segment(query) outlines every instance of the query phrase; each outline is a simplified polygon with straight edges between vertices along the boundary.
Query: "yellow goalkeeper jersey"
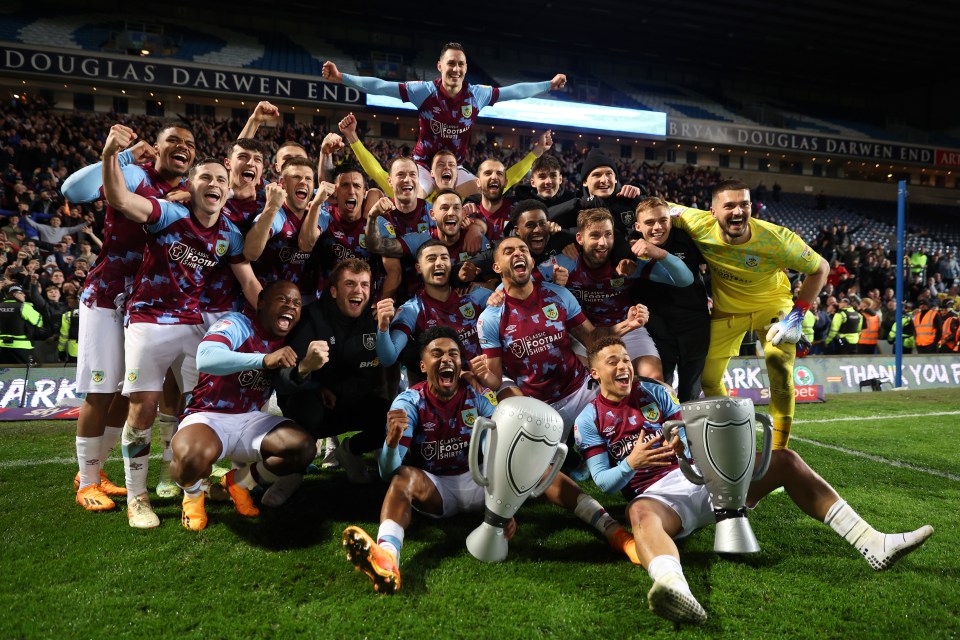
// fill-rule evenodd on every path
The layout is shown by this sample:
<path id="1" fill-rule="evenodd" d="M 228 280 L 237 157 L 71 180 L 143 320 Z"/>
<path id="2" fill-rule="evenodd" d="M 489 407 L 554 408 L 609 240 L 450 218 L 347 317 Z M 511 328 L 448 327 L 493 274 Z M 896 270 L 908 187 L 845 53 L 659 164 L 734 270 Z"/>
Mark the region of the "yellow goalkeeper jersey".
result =
<path id="1" fill-rule="evenodd" d="M 822 258 L 796 234 L 784 227 L 750 217 L 749 222 L 751 233 L 749 242 L 739 245 L 727 244 L 721 239 L 719 225 L 710 212 L 673 205 L 670 213 L 681 214 L 673 218 L 673 226 L 687 231 L 696 243 L 710 268 L 714 307 L 717 311 L 730 314 L 752 312 L 776 306 L 789 307 L 792 303 L 792 292 L 784 268 L 810 275 L 818 270 Z"/>

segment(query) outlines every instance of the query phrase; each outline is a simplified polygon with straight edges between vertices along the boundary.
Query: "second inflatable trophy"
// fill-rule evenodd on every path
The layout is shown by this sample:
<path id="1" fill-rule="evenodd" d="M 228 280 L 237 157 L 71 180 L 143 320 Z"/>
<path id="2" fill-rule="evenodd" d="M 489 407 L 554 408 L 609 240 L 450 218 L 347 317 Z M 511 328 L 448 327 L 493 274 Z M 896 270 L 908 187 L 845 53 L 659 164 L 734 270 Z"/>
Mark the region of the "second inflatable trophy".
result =
<path id="1" fill-rule="evenodd" d="M 508 546 L 503 529 L 528 496 L 538 496 L 553 482 L 567 453 L 567 446 L 562 443 L 563 421 L 558 412 L 544 402 L 528 397 L 517 396 L 501 401 L 490 419 L 480 418 L 475 423 L 469 446 L 469 466 L 473 479 L 485 489 L 485 509 L 484 522 L 467 537 L 466 545 L 473 557 L 486 562 L 500 562 L 506 558 Z M 479 461 L 483 450 L 483 464 Z"/>
<path id="2" fill-rule="evenodd" d="M 681 471 L 691 483 L 705 485 L 710 495 L 716 520 L 714 551 L 718 553 L 738 554 L 760 552 L 760 547 L 747 520 L 745 504 L 750 483 L 764 475 L 770 465 L 772 441 L 772 423 L 769 416 L 754 413 L 752 400 L 722 397 L 684 403 L 681 407 L 683 421 L 669 421 L 663 426 L 669 433 L 681 426 L 685 427 L 687 444 L 696 466 L 692 466 L 683 455 L 679 459 Z M 756 455 L 755 421 L 763 425 L 763 441 L 760 464 L 755 467 Z"/>

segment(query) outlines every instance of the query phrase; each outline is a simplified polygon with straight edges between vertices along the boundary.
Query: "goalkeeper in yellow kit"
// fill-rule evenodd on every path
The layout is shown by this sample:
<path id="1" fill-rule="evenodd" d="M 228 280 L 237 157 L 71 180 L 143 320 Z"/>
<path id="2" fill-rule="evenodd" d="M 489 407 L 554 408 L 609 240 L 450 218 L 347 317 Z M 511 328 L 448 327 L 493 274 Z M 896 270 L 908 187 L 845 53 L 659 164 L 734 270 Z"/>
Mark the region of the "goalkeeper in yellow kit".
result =
<path id="1" fill-rule="evenodd" d="M 688 232 L 696 243 L 710 268 L 713 298 L 710 343 L 702 378 L 705 396 L 727 396 L 723 375 L 731 357 L 738 354 L 743 337 L 750 330 L 757 331 L 762 343 L 770 385 L 770 412 L 774 425 L 774 448 L 787 448 L 794 412 L 793 367 L 804 314 L 825 283 L 829 272 L 829 264 L 792 231 L 768 222 L 752 219 L 749 187 L 738 180 L 726 180 L 714 187 L 710 212 L 676 206 L 673 225 Z M 795 303 L 792 298 L 786 268 L 806 274 Z"/>

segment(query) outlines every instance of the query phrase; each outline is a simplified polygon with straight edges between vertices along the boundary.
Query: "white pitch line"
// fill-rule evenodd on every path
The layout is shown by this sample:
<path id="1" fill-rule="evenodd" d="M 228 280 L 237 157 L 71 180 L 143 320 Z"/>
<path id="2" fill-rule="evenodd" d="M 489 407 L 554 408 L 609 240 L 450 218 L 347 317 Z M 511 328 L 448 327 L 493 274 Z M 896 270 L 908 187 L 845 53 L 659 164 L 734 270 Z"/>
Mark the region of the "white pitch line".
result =
<path id="1" fill-rule="evenodd" d="M 924 473 L 938 477 L 956 481 L 960 481 L 960 476 L 899 461 L 835 445 L 828 444 L 806 438 L 791 435 L 790 440 L 825 448 L 846 454 L 895 467 L 907 469 Z"/>
<path id="2" fill-rule="evenodd" d="M 944 412 L 938 412 L 907 414 L 893 414 L 874 416 L 863 416 L 845 417 L 826 419 L 810 420 L 794 421 L 793 425 L 802 424 L 807 424 L 828 423 L 854 421 L 881 420 L 907 418 L 913 418 L 933 416 L 947 416 L 960 415 L 960 411 L 948 411 Z"/>
<path id="3" fill-rule="evenodd" d="M 24 459 L 0 461 L 0 470 L 5 469 L 45 465 L 77 465 L 77 457 L 65 457 L 63 458 L 54 458 L 42 460 L 32 459 Z M 155 454 L 148 457 L 152 460 L 158 460 L 162 458 L 162 454 Z"/>

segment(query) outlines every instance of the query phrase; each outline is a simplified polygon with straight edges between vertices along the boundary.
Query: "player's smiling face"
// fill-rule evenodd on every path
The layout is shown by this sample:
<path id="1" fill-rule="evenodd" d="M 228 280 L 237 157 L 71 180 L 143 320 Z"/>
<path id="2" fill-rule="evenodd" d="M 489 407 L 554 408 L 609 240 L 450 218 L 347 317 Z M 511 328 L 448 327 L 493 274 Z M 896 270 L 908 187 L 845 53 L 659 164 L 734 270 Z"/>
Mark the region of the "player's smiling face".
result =
<path id="1" fill-rule="evenodd" d="M 592 196 L 603 198 L 613 196 L 616 183 L 616 175 L 612 167 L 605 166 L 601 166 L 592 170 L 588 176 L 584 179 L 584 185 L 586 186 L 588 193 Z"/>
<path id="2" fill-rule="evenodd" d="M 266 295 L 262 297 L 258 304 L 258 317 L 262 326 L 269 330 L 276 337 L 286 337 L 299 320 L 301 313 L 302 301 L 299 289 L 290 282 L 274 285 Z"/>
<path id="3" fill-rule="evenodd" d="M 155 168 L 162 176 L 182 176 L 187 175 L 196 158 L 196 152 L 194 136 L 190 131 L 177 127 L 169 127 L 162 130 L 154 147 L 158 157 L 155 163 Z"/>
<path id="4" fill-rule="evenodd" d="M 426 374 L 427 382 L 429 389 L 437 398 L 444 399 L 451 398 L 459 389 L 459 382 L 461 371 L 461 357 L 460 350 L 455 341 L 449 338 L 437 338 L 426 346 L 421 355 L 421 371 Z"/>
<path id="5" fill-rule="evenodd" d="M 420 257 L 416 265 L 418 271 L 423 278 L 425 284 L 440 287 L 444 287 L 448 285 L 452 267 L 448 249 L 444 246 L 431 246 L 426 248 L 421 252 Z"/>
<path id="6" fill-rule="evenodd" d="M 354 222 L 360 219 L 365 191 L 364 180 L 362 174 L 355 172 L 349 172 L 338 176 L 334 194 L 337 201 L 337 208 L 342 219 L 348 222 Z"/>
<path id="7" fill-rule="evenodd" d="M 505 169 L 504 165 L 500 162 L 496 160 L 487 160 L 482 163 L 479 169 L 479 176 L 477 180 L 481 195 L 492 203 L 496 203 L 502 200 L 504 190 L 506 186 Z"/>
<path id="8" fill-rule="evenodd" d="M 438 70 L 441 74 L 442 82 L 446 87 L 457 87 L 458 91 L 462 86 L 467 70 L 467 63 L 465 53 L 462 51 L 454 49 L 447 49 L 443 54 L 437 65 Z"/>
<path id="9" fill-rule="evenodd" d="M 519 216 L 516 227 L 516 232 L 519 238 L 527 244 L 534 255 L 541 255 L 545 252 L 547 243 L 551 235 L 548 225 L 547 215 L 546 212 L 540 209 L 534 209 L 523 213 Z"/>
<path id="10" fill-rule="evenodd" d="M 639 213 L 635 225 L 635 229 L 643 235 L 644 239 L 657 246 L 663 246 L 667 240 L 672 227 L 669 212 L 665 207 L 656 207 Z"/>
<path id="11" fill-rule="evenodd" d="M 195 212 L 210 215 L 218 214 L 225 204 L 229 196 L 229 180 L 226 168 L 219 164 L 211 163 L 197 165 L 191 174 L 190 181 L 191 199 Z"/>
<path id="12" fill-rule="evenodd" d="M 718 192 L 713 199 L 711 211 L 719 226 L 722 239 L 729 244 L 742 244 L 750 239 L 749 221 L 752 209 L 749 190 L 730 190 Z"/>
<path id="13" fill-rule="evenodd" d="M 416 202 L 419 176 L 417 165 L 411 160 L 405 159 L 396 161 L 392 164 L 388 182 L 394 191 L 396 203 L 410 206 Z"/>
<path id="14" fill-rule="evenodd" d="M 510 237 L 503 240 L 497 250 L 494 267 L 494 271 L 501 274 L 505 284 L 508 282 L 517 286 L 522 286 L 530 282 L 533 263 L 529 248 L 520 238 Z"/>
<path id="15" fill-rule="evenodd" d="M 438 153 L 434 158 L 431 170 L 431 174 L 437 186 L 438 190 L 455 188 L 458 175 L 458 168 L 456 159 L 452 154 L 442 153 Z"/>
<path id="16" fill-rule="evenodd" d="M 239 188 L 251 185 L 259 186 L 263 174 L 264 160 L 261 152 L 245 149 L 235 144 L 227 165 L 230 172 L 230 183 L 232 188 Z"/>
<path id="17" fill-rule="evenodd" d="M 340 275 L 337 284 L 331 287 L 331 293 L 340 312 L 344 315 L 351 318 L 359 318 L 369 304 L 371 284 L 369 272 L 355 273 L 346 268 Z"/>
<path id="18" fill-rule="evenodd" d="M 591 358 L 590 376 L 599 382 L 601 394 L 607 399 L 617 402 L 628 396 L 631 390 L 634 377 L 633 366 L 629 354 L 624 346 L 619 344 L 614 344 L 603 348 Z"/>
<path id="19" fill-rule="evenodd" d="M 541 198 L 548 199 L 556 196 L 559 192 L 563 184 L 563 180 L 559 172 L 555 169 L 538 171 L 531 175 L 530 183 L 534 187 Z"/>
<path id="20" fill-rule="evenodd" d="M 609 260 L 614 241 L 612 221 L 608 220 L 588 225 L 583 232 L 577 232 L 577 241 L 582 245 L 584 258 L 590 268 L 596 268 L 603 265 Z"/>
<path id="21" fill-rule="evenodd" d="M 282 176 L 282 182 L 286 192 L 286 205 L 291 210 L 298 213 L 303 213 L 313 198 L 314 182 L 314 170 L 310 167 L 299 165 L 288 165 L 284 170 Z"/>
<path id="22" fill-rule="evenodd" d="M 448 239 L 454 240 L 459 237 L 461 224 L 463 218 L 462 203 L 458 195 L 451 193 L 439 195 L 434 201 L 431 214 L 441 236 L 445 236 Z"/>

